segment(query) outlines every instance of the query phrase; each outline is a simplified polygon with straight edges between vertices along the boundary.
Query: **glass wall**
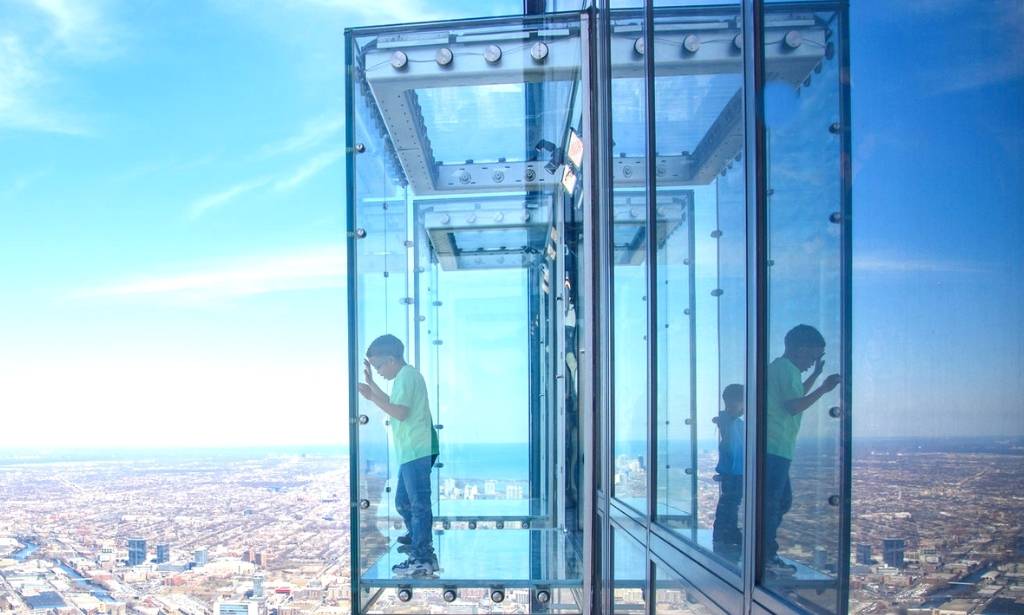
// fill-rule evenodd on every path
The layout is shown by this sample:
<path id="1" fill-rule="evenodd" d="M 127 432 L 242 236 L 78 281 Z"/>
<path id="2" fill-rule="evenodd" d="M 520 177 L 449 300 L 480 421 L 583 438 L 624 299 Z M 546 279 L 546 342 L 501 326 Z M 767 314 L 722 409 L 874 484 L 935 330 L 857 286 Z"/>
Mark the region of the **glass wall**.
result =
<path id="1" fill-rule="evenodd" d="M 654 60 L 657 214 L 657 290 L 658 374 L 657 427 L 659 458 L 657 519 L 690 544 L 716 554 L 726 565 L 738 569 L 742 552 L 742 508 L 745 436 L 746 304 L 746 244 L 743 151 L 742 51 L 736 37 L 742 37 L 740 9 L 656 8 Z"/>
<path id="2" fill-rule="evenodd" d="M 983 3 L 850 3 L 853 195 L 856 215 L 853 231 L 853 424 L 850 613 L 878 610 L 994 612 L 1019 612 L 1024 599 L 1013 586 L 1024 561 L 1024 509 L 1017 501 L 1024 485 L 1024 416 L 1021 401 L 1024 390 L 1024 180 L 1020 171 L 1024 166 L 1024 18 L 1019 1 L 999 0 Z"/>
<path id="3" fill-rule="evenodd" d="M 551 612 L 572 594 L 558 590 L 580 585 L 581 531 L 578 482 L 580 474 L 576 385 L 577 253 L 587 245 L 578 227 L 585 164 L 578 150 L 583 131 L 580 92 L 581 22 L 579 16 L 350 31 L 351 182 L 353 379 L 358 385 L 352 420 L 354 503 L 359 522 L 353 560 L 358 562 L 354 581 L 364 612 L 397 608 L 435 608 L 481 591 L 489 598 L 475 608 L 503 610 L 508 600 Z"/>
<path id="4" fill-rule="evenodd" d="M 795 602 L 804 601 L 830 611 L 839 609 L 839 579 L 844 548 L 844 453 L 848 448 L 849 434 L 845 427 L 842 379 L 847 353 L 844 315 L 849 298 L 845 235 L 849 214 L 842 177 L 847 130 L 840 84 L 843 56 L 836 48 L 841 16 L 838 12 L 808 12 L 798 15 L 769 7 L 765 12 L 765 76 L 764 97 L 767 203 L 767 341 L 763 404 L 765 447 L 762 504 L 763 585 Z"/>

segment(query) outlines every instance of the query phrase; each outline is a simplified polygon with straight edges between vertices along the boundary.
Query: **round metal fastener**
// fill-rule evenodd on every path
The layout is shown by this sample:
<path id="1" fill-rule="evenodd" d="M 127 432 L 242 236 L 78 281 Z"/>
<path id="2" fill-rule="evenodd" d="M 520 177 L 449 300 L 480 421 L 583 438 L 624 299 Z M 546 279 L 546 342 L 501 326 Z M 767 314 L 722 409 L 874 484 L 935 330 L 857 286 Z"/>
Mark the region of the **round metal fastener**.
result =
<path id="1" fill-rule="evenodd" d="M 505 595 L 504 591 L 500 589 L 495 589 L 491 591 L 490 596 L 493 602 L 498 603 L 504 602 Z"/>
<path id="2" fill-rule="evenodd" d="M 412 593 L 411 589 L 400 589 L 398 592 L 398 597 L 400 601 L 405 602 L 409 602 L 412 597 Z"/>
<path id="3" fill-rule="evenodd" d="M 365 499 L 361 499 L 359 502 L 359 507 L 364 510 L 369 508 L 370 504 L 369 500 Z"/>
<path id="4" fill-rule="evenodd" d="M 354 151 L 358 153 L 362 153 L 365 152 L 366 148 L 364 144 L 362 143 L 358 143 L 354 145 Z"/>
<path id="5" fill-rule="evenodd" d="M 833 495 L 829 496 L 828 501 L 829 505 L 834 506 L 838 506 L 840 502 L 840 497 L 837 495 Z"/>
<path id="6" fill-rule="evenodd" d="M 504 529 L 504 522 L 500 520 L 497 520 L 495 524 L 496 529 Z"/>
<path id="7" fill-rule="evenodd" d="M 361 415 L 360 415 L 358 420 L 360 425 L 364 425 L 368 424 L 369 420 L 368 416 L 364 414 L 363 414 Z"/>
<path id="8" fill-rule="evenodd" d="M 697 35 L 693 34 L 689 34 L 684 38 L 683 43 L 683 47 L 687 52 L 691 53 L 695 53 L 699 50 L 701 43 L 700 39 Z"/>
<path id="9" fill-rule="evenodd" d="M 454 58 L 453 52 L 448 47 L 443 47 L 438 49 L 435 55 L 435 59 L 438 65 L 443 66 L 449 66 L 452 62 Z"/>
<path id="10" fill-rule="evenodd" d="M 550 600 L 550 593 L 546 590 L 539 590 L 536 595 L 536 601 L 541 604 L 547 604 Z"/>
<path id="11" fill-rule="evenodd" d="M 398 50 L 398 51 L 393 52 L 390 58 L 390 63 L 393 68 L 397 70 L 403 69 L 407 66 L 408 62 L 408 57 L 406 53 L 402 51 Z"/>
<path id="12" fill-rule="evenodd" d="M 802 38 L 799 32 L 794 30 L 791 30 L 785 35 L 784 39 L 784 43 L 787 47 L 791 49 L 795 49 L 799 47 L 802 43 Z"/>
<path id="13" fill-rule="evenodd" d="M 840 418 L 842 414 L 840 407 L 834 406 L 829 409 L 829 415 L 833 418 Z"/>
<path id="14" fill-rule="evenodd" d="M 829 219 L 831 223 L 838 224 L 842 222 L 842 214 L 839 212 L 834 212 L 830 214 Z"/>
<path id="15" fill-rule="evenodd" d="M 644 55 L 645 51 L 645 41 L 641 36 L 635 39 L 633 46 L 634 52 L 638 55 Z"/>
<path id="16" fill-rule="evenodd" d="M 360 239 L 365 238 L 367 234 L 364 228 L 357 228 L 355 231 L 355 237 Z"/>
<path id="17" fill-rule="evenodd" d="M 484 57 L 487 62 L 491 64 L 494 64 L 500 61 L 502 56 L 502 50 L 500 46 L 492 44 L 486 47 L 484 53 Z"/>
<path id="18" fill-rule="evenodd" d="M 549 53 L 549 48 L 544 42 L 536 42 L 532 47 L 530 51 L 531 58 L 537 62 L 543 62 L 547 57 Z"/>
<path id="19" fill-rule="evenodd" d="M 452 602 L 456 600 L 457 596 L 457 592 L 453 589 L 446 589 L 443 593 L 443 599 L 447 602 Z"/>

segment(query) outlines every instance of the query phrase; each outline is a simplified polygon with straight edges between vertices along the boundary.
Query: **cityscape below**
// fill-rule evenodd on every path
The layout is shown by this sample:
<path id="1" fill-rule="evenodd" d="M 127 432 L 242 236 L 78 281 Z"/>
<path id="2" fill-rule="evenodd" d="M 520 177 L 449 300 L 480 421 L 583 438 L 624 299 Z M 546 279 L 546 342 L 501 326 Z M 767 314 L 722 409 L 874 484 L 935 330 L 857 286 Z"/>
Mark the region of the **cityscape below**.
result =
<path id="1" fill-rule="evenodd" d="M 348 486 L 348 464 L 343 448 L 313 447 L 293 450 L 276 449 L 7 453 L 0 465 L 0 612 L 146 614 L 336 615 L 350 612 Z M 855 446 L 850 613 L 877 614 L 1024 613 L 1024 484 L 1020 447 L 936 440 L 914 447 L 896 440 L 863 442 Z M 821 554 L 820 522 L 801 501 L 799 480 L 795 480 L 796 504 L 781 533 L 784 556 L 835 573 L 834 554 Z M 476 476 L 447 476 L 437 481 L 441 499 L 518 500 L 529 496 L 526 482 L 486 478 L 486 463 Z M 710 528 L 718 491 L 713 479 L 715 451 L 703 446 L 699 452 L 698 525 Z M 486 591 L 467 588 L 455 603 L 436 602 L 443 612 L 493 612 Z M 680 592 L 659 592 L 658 602 L 674 613 L 703 613 Z M 618 478 L 626 485 L 643 477 L 642 460 L 624 460 Z M 529 597 L 510 595 L 501 612 L 528 612 Z M 383 612 L 402 612 L 402 604 L 386 593 L 376 605 Z"/>

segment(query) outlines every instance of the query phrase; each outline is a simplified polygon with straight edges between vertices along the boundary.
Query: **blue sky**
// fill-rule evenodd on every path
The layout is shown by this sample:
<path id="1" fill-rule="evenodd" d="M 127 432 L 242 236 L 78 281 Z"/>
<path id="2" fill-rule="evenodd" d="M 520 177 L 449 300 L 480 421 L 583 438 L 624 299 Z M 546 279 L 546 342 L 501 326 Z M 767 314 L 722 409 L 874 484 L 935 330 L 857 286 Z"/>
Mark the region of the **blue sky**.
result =
<path id="1" fill-rule="evenodd" d="M 477 13 L 479 6 L 394 0 L 355 4 L 331 0 L 148 2 L 14 0 L 0 4 L 0 298 L 0 406 L 4 415 L 0 446 L 285 444 L 340 442 L 345 401 L 343 97 L 344 77 L 342 30 L 353 25 L 424 20 Z M 855 238 L 855 423 L 861 435 L 1024 434 L 1024 333 L 1020 317 L 1024 303 L 1024 209 L 1021 202 L 1024 135 L 1024 22 L 1019 3 L 946 0 L 926 5 L 853 2 Z M 488 3 L 491 13 L 514 13 L 519 3 Z"/>

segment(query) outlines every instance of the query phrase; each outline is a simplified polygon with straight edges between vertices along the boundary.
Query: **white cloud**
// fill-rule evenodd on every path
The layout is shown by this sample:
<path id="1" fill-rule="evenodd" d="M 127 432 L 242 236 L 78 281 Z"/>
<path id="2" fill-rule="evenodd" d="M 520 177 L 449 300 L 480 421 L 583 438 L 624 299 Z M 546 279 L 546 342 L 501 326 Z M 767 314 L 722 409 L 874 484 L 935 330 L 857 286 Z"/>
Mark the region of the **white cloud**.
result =
<path id="1" fill-rule="evenodd" d="M 291 0 L 290 4 L 294 6 L 305 6 L 316 7 L 338 11 L 342 11 L 356 19 L 359 23 L 370 24 L 382 24 L 432 21 L 440 19 L 444 16 L 431 8 L 433 3 L 420 0 L 376 0 L 372 2 L 365 2 L 353 0 Z"/>
<path id="2" fill-rule="evenodd" d="M 30 0 L 34 7 L 45 15 L 51 23 L 53 40 L 59 45 L 62 51 L 77 60 L 86 61 L 105 60 L 118 52 L 116 29 L 104 13 L 101 2 L 84 0 Z"/>
<path id="3" fill-rule="evenodd" d="M 261 178 L 254 180 L 240 183 L 220 191 L 202 196 L 195 200 L 191 205 L 189 209 L 189 218 L 196 219 L 200 217 L 210 210 L 221 206 L 247 193 L 264 186 L 270 181 L 266 178 Z"/>
<path id="4" fill-rule="evenodd" d="M 324 247 L 300 252 L 256 259 L 233 266 L 224 266 L 159 276 L 144 276 L 134 280 L 104 285 L 76 293 L 78 298 L 96 298 L 165 297 L 188 300 L 209 300 L 289 291 L 344 287 L 346 277 L 345 256 L 342 247 Z"/>
<path id="5" fill-rule="evenodd" d="M 106 61 L 119 54 L 124 35 L 107 16 L 102 0 L 24 0 L 0 5 L 0 129 L 27 130 L 81 136 L 92 133 L 87 123 L 73 112 L 63 109 L 53 101 L 69 98 L 68 93 L 59 90 L 63 80 L 60 69 L 71 63 L 76 64 Z"/>
<path id="6" fill-rule="evenodd" d="M 0 109 L 0 128 L 27 130 L 82 136 L 90 132 L 81 121 L 64 112 L 55 110 L 39 102 L 46 85 L 53 80 L 40 68 L 37 56 L 26 49 L 21 38 L 13 34 L 0 34 Z"/>
<path id="7" fill-rule="evenodd" d="M 307 121 L 298 133 L 284 140 L 266 145 L 260 152 L 263 157 L 271 157 L 305 151 L 316 147 L 333 138 L 337 141 L 338 147 L 343 147 L 344 143 L 339 134 L 344 126 L 344 118 L 340 116 L 326 115 Z"/>
<path id="8" fill-rule="evenodd" d="M 344 150 L 340 149 L 319 154 L 310 159 L 289 176 L 275 183 L 275 189 L 281 191 L 291 190 L 304 183 L 320 172 L 334 163 L 341 158 Z"/>
<path id="9" fill-rule="evenodd" d="M 855 273 L 979 273 L 987 271 L 987 269 L 974 263 L 959 261 L 945 261 L 932 259 L 894 258 L 872 255 L 855 256 L 853 260 L 853 268 Z"/>

